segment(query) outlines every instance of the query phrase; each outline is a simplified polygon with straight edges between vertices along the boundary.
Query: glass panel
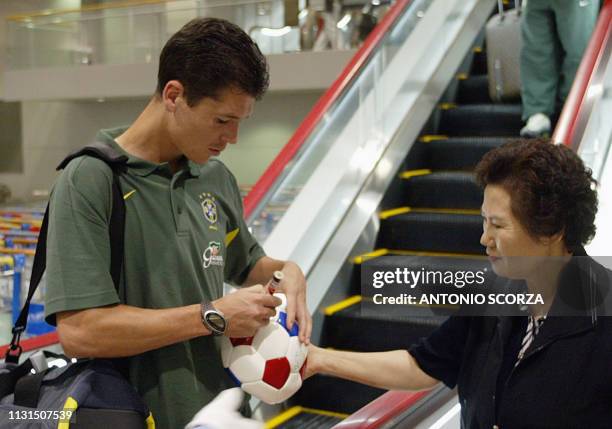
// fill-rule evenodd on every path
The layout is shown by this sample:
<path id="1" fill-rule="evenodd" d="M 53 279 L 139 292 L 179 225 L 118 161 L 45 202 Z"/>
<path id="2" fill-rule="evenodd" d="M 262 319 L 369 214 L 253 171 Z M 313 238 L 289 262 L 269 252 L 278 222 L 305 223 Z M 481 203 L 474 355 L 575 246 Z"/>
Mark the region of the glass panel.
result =
<path id="1" fill-rule="evenodd" d="M 8 69 L 100 64 L 148 63 L 156 60 L 163 45 L 168 38 L 190 19 L 201 16 L 212 16 L 230 20 L 248 31 L 253 27 L 274 28 L 283 27 L 284 11 L 282 0 L 257 1 L 250 0 L 205 2 L 194 0 L 184 0 L 137 6 L 54 13 L 8 18 Z M 269 48 L 282 52 L 275 44 Z"/>
<path id="2" fill-rule="evenodd" d="M 363 67 L 354 81 L 329 110 L 308 138 L 291 164 L 285 167 L 284 176 L 276 182 L 275 188 L 271 190 L 250 219 L 253 233 L 261 243 L 266 239 L 324 158 L 340 140 L 349 148 L 346 152 L 346 161 L 364 174 L 369 171 L 397 130 L 405 116 L 410 105 L 433 72 L 431 68 L 439 56 L 444 54 L 452 36 L 444 32 L 429 46 L 421 50 L 421 58 L 413 58 L 403 64 L 392 64 L 398 53 L 405 47 L 410 36 L 433 2 L 432 0 L 414 0 L 406 9 Z M 346 205 L 341 199 L 327 210 L 330 219 L 340 216 Z M 460 10 L 470 10 L 464 5 L 453 5 L 458 9 L 454 19 L 461 18 Z M 398 67 L 405 67 L 400 73 L 402 81 L 397 81 Z"/>
<path id="3" fill-rule="evenodd" d="M 596 82 L 587 89 L 587 97 L 593 100 L 593 109 L 588 121 L 579 149 L 579 154 L 584 161 L 593 171 L 593 177 L 599 181 L 598 192 L 599 205 L 595 223 L 597 228 L 595 237 L 589 245 L 585 246 L 588 253 L 592 255 L 606 256 L 610 254 L 610 237 L 612 237 L 612 224 L 610 220 L 612 216 L 612 153 L 610 149 L 612 144 L 612 100 L 612 57 L 609 56 L 607 64 L 603 65 L 604 69 L 601 82 Z M 608 53 L 612 50 L 611 46 L 606 47 Z"/>
<path id="4" fill-rule="evenodd" d="M 590 86 L 587 91 L 587 97 L 593 99 L 593 110 L 588 120 L 582 141 L 579 147 L 579 153 L 581 157 L 585 162 L 593 171 L 594 177 L 600 180 L 602 176 L 607 160 L 609 156 L 610 146 L 612 142 L 612 122 L 609 120 L 612 116 L 612 56 L 604 67 L 604 70 L 602 82 L 598 82 Z"/>
<path id="5" fill-rule="evenodd" d="M 357 5 L 341 6 L 341 2 L 336 1 L 319 9 L 303 5 L 301 10 L 287 6 L 284 0 L 180 0 L 169 2 L 161 1 L 157 3 L 109 7 L 101 5 L 74 10 L 35 13 L 7 18 L 8 36 L 8 70 L 33 68 L 101 64 L 115 64 L 148 63 L 156 60 L 162 47 L 168 38 L 192 18 L 208 16 L 227 19 L 243 28 L 259 45 L 264 54 L 275 54 L 302 50 L 345 49 L 355 48 L 361 44 L 376 22 L 381 19 L 389 8 L 388 4 L 371 5 L 363 9 Z M 373 25 L 367 26 L 359 25 L 366 20 Z"/>

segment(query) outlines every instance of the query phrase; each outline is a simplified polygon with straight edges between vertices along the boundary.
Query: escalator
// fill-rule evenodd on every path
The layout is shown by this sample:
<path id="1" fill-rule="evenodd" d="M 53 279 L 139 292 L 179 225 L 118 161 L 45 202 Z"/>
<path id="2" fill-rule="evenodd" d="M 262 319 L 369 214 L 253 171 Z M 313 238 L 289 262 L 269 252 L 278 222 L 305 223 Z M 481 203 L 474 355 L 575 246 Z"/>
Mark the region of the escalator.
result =
<path id="1" fill-rule="evenodd" d="M 448 316 L 430 316 L 420 307 L 403 308 L 401 314 L 390 314 L 383 310 L 377 312 L 363 311 L 362 305 L 371 298 L 362 295 L 359 270 L 366 260 L 373 270 L 383 270 L 390 264 L 385 256 L 394 255 L 393 265 L 416 270 L 420 269 L 462 271 L 482 269 L 488 265 L 480 241 L 482 222 L 480 214 L 482 191 L 475 182 L 472 170 L 486 152 L 517 136 L 522 125 L 520 104 L 493 104 L 489 98 L 486 65 L 486 46 L 475 46 L 464 61 L 468 66 L 448 87 L 441 103 L 434 110 L 418 141 L 409 152 L 401 169 L 385 194 L 378 214 L 380 225 L 373 251 L 352 258 L 352 271 L 349 297 L 326 308 L 320 345 L 336 349 L 368 352 L 403 349 L 435 330 Z M 330 428 L 381 395 L 385 391 L 330 377 L 318 375 L 306 381 L 292 401 L 293 406 L 282 417 L 268 423 L 267 428 Z"/>

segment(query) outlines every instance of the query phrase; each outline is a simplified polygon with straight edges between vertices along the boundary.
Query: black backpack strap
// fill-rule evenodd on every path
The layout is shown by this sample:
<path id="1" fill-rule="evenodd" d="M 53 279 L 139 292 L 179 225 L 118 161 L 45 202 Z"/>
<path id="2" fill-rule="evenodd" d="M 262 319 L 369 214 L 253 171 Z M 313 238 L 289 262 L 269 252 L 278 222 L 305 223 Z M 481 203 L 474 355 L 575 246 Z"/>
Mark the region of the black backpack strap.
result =
<path id="1" fill-rule="evenodd" d="M 57 170 L 61 170 L 65 168 L 72 159 L 85 155 L 88 155 L 99 159 L 107 163 L 114 171 L 117 166 L 123 167 L 126 165 L 128 158 L 123 154 L 116 151 L 113 147 L 101 142 L 94 142 L 70 154 L 58 165 Z"/>
<path id="2" fill-rule="evenodd" d="M 110 146 L 100 142 L 95 142 L 67 156 L 58 166 L 58 170 L 65 168 L 72 159 L 85 155 L 95 157 L 105 162 L 113 170 L 112 208 L 109 226 L 109 236 L 111 248 L 111 262 L 110 271 L 116 290 L 119 291 L 119 285 L 123 263 L 124 249 L 125 205 L 118 175 L 125 171 L 128 158 Z M 25 331 L 31 300 L 41 280 L 46 268 L 46 248 L 49 212 L 49 203 L 46 208 L 39 234 L 27 298 L 12 330 L 13 336 L 5 357 L 6 363 L 17 363 L 22 352 L 20 341 L 21 334 Z"/>
<path id="3" fill-rule="evenodd" d="M 32 362 L 28 359 L 21 364 L 7 371 L 0 374 L 0 398 L 3 398 L 8 395 L 14 392 L 15 386 L 19 379 L 20 379 L 29 375 L 33 368 Z"/>
<path id="4" fill-rule="evenodd" d="M 41 392 L 42 383 L 44 378 L 53 367 L 47 369 L 43 371 L 32 374 L 29 373 L 33 366 L 29 358 L 28 360 L 20 365 L 19 378 L 17 378 L 13 384 L 14 390 L 14 398 L 13 405 L 33 408 L 37 408 Z M 46 358 L 52 358 L 64 360 L 66 363 L 70 363 L 70 358 L 63 354 L 59 354 L 45 350 L 42 355 Z M 22 373 L 27 369 L 27 374 Z"/>
<path id="5" fill-rule="evenodd" d="M 44 377 L 48 371 L 44 371 L 22 377 L 16 382 L 14 393 L 14 398 L 13 405 L 18 406 L 33 408 L 37 408 L 38 404 L 42 382 Z"/>
<path id="6" fill-rule="evenodd" d="M 111 247 L 111 263 L 110 270 L 115 288 L 118 292 L 123 263 L 124 249 L 125 205 L 119 177 L 121 173 L 125 171 L 128 158 L 126 155 L 116 151 L 113 147 L 101 142 L 95 142 L 67 156 L 56 169 L 58 170 L 65 168 L 72 159 L 86 155 L 102 160 L 113 170 L 113 177 L 112 208 L 109 225 L 109 236 Z"/>
<path id="7" fill-rule="evenodd" d="M 111 260 L 110 271 L 116 291 L 119 295 L 119 288 L 124 256 L 124 250 L 125 212 L 125 203 L 119 179 L 119 174 L 114 171 L 113 178 L 112 207 L 109 226 L 109 235 L 111 250 Z"/>

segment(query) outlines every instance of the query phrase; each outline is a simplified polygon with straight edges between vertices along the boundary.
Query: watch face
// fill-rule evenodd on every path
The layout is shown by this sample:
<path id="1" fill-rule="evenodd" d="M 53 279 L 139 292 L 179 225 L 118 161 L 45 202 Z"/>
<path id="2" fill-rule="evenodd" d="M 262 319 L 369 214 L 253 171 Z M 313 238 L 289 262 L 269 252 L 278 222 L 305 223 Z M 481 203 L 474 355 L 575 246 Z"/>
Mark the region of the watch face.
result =
<path id="1" fill-rule="evenodd" d="M 207 312 L 205 316 L 206 320 L 211 327 L 216 330 L 222 333 L 225 329 L 226 323 L 223 317 L 218 314 L 219 313 L 214 312 L 210 311 L 212 312 Z"/>

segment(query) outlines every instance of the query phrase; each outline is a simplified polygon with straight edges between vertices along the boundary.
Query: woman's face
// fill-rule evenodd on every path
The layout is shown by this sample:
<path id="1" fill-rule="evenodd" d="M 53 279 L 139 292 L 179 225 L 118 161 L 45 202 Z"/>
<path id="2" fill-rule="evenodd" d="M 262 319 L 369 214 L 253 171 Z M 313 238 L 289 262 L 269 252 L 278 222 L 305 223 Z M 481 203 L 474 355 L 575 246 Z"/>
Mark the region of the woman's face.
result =
<path id="1" fill-rule="evenodd" d="M 484 191 L 484 198 L 481 210 L 483 221 L 483 233 L 480 241 L 482 245 L 486 247 L 486 251 L 495 273 L 500 276 L 515 279 L 526 279 L 532 277 L 544 261 L 545 257 L 551 256 L 550 240 L 543 240 L 530 236 L 523 226 L 513 214 L 511 208 L 511 195 L 502 187 L 498 185 L 487 185 Z"/>

